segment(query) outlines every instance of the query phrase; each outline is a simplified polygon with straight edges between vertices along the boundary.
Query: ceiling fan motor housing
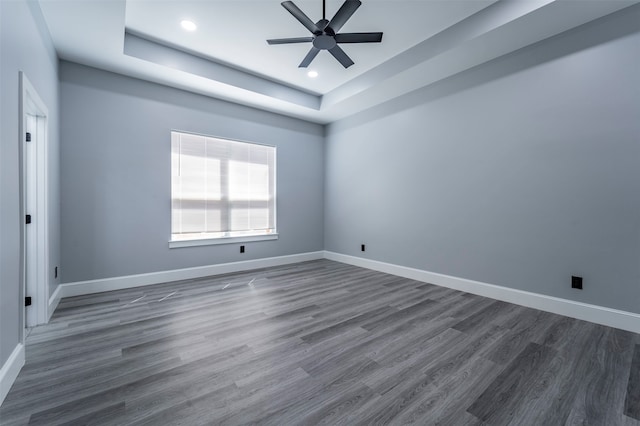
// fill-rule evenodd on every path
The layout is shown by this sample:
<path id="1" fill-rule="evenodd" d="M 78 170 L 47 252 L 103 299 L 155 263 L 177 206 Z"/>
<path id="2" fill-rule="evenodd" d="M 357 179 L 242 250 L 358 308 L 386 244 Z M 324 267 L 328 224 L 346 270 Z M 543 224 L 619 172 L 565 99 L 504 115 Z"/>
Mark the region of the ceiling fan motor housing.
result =
<path id="1" fill-rule="evenodd" d="M 315 37 L 313 41 L 313 46 L 319 49 L 324 50 L 328 50 L 336 46 L 336 42 L 334 37 L 330 35 L 323 34 Z"/>

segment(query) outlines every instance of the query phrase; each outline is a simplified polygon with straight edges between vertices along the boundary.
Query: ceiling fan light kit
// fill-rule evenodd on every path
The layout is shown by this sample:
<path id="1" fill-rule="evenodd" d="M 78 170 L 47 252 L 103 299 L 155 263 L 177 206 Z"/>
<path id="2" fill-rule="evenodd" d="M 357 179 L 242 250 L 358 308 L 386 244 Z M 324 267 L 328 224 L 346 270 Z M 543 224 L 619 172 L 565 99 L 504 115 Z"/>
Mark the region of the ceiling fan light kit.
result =
<path id="1" fill-rule="evenodd" d="M 382 41 L 383 32 L 347 33 L 337 33 L 360 6 L 362 4 L 360 0 L 346 0 L 330 21 L 325 18 L 326 0 L 323 0 L 323 18 L 315 23 L 291 1 L 285 1 L 280 4 L 288 11 L 304 26 L 313 34 L 313 36 L 267 40 L 269 45 L 312 42 L 312 47 L 298 67 L 307 68 L 321 50 L 326 50 L 346 68 L 354 64 L 347 54 L 337 45 L 341 43 L 378 43 Z"/>

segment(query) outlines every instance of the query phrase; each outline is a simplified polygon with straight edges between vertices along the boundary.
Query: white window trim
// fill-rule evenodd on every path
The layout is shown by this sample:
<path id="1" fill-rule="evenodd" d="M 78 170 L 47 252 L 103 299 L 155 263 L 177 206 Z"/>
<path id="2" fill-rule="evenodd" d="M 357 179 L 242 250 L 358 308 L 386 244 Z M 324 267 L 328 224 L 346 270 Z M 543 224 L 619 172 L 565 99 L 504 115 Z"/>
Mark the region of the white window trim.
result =
<path id="1" fill-rule="evenodd" d="M 169 241 L 169 248 L 177 248 L 199 246 L 212 245 L 227 244 L 238 243 L 255 242 L 273 240 L 278 240 L 278 233 L 273 234 L 248 236 L 230 237 L 224 237 L 203 239 L 181 240 Z"/>

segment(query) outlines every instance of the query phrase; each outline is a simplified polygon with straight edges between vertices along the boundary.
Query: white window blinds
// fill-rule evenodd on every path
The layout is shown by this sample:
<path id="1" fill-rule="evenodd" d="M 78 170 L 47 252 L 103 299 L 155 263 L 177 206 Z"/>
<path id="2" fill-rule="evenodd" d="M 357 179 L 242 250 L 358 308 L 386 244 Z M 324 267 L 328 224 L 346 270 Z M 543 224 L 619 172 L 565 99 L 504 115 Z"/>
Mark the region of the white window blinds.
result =
<path id="1" fill-rule="evenodd" d="M 173 131 L 172 139 L 172 241 L 275 234 L 275 147 L 178 132 Z"/>

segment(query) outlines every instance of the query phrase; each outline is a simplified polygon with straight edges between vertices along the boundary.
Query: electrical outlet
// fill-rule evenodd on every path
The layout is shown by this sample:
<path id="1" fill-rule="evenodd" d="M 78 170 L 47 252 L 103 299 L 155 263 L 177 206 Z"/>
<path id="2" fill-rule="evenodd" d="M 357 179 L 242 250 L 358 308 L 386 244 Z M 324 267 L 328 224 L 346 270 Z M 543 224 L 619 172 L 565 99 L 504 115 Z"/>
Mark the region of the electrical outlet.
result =
<path id="1" fill-rule="evenodd" d="M 240 253 L 245 253 L 245 247 L 246 246 L 242 245 L 240 247 Z"/>
<path id="2" fill-rule="evenodd" d="M 365 250 L 365 244 L 361 244 L 361 251 L 364 252 Z"/>
<path id="3" fill-rule="evenodd" d="M 571 287 L 575 289 L 579 289 L 582 290 L 583 288 L 583 278 L 578 276 L 572 276 L 571 279 Z"/>

